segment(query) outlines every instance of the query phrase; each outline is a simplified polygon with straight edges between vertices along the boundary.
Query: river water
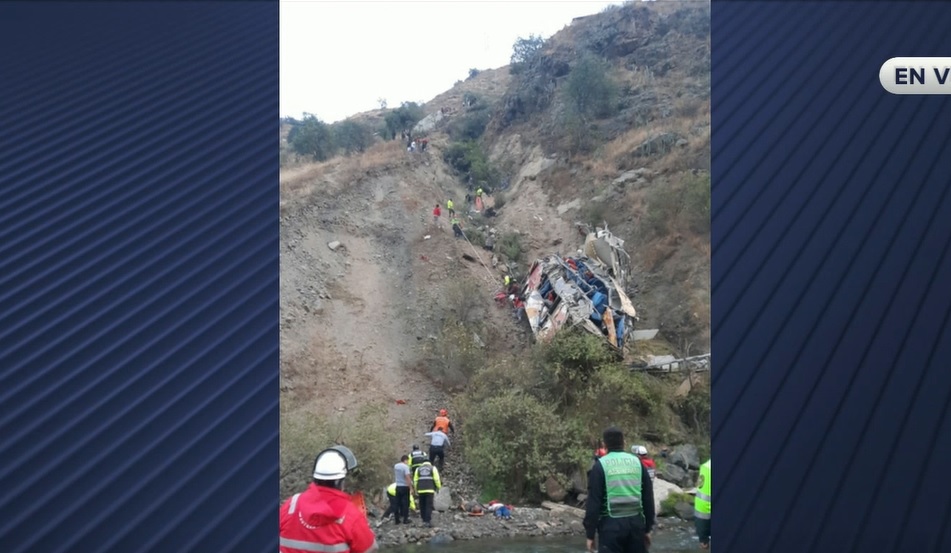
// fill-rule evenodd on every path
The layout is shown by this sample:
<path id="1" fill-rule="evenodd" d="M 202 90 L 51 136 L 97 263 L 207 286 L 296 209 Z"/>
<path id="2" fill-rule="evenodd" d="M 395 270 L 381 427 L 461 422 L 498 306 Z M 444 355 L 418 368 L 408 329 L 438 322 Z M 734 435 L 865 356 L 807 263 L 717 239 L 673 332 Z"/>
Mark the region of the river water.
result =
<path id="1" fill-rule="evenodd" d="M 586 550 L 584 536 L 561 536 L 546 538 L 508 538 L 467 540 L 435 545 L 436 544 L 408 545 L 387 547 L 382 551 L 397 553 L 582 553 Z M 652 544 L 649 553 L 695 553 L 700 551 L 695 535 L 684 527 L 656 530 L 652 534 Z"/>

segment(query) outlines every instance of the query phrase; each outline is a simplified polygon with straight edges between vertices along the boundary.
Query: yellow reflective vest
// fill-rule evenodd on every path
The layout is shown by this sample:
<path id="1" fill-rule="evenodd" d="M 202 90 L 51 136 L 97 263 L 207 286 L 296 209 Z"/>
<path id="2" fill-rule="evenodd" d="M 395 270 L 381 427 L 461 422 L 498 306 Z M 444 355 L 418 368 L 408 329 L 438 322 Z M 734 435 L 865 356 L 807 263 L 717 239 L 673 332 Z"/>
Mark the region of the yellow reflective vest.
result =
<path id="1" fill-rule="evenodd" d="M 711 519 L 711 513 L 712 500 L 711 489 L 711 461 L 708 460 L 700 466 L 695 501 L 695 508 L 694 517 L 700 519 Z"/>

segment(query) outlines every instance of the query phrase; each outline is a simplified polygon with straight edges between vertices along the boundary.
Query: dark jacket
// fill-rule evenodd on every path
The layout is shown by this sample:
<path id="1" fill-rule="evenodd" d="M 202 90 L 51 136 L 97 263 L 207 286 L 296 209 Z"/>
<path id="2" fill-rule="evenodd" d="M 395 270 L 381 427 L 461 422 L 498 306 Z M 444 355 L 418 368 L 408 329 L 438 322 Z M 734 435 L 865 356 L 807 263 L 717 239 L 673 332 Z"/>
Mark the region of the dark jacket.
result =
<path id="1" fill-rule="evenodd" d="M 606 508 L 606 492 L 605 475 L 600 461 L 595 461 L 588 473 L 588 496 L 586 502 L 586 511 L 583 523 L 587 539 L 594 539 L 599 526 L 601 514 Z M 642 470 L 641 497 L 641 503 L 643 508 L 645 533 L 649 533 L 655 522 L 655 511 L 652 482 L 647 470 Z"/>

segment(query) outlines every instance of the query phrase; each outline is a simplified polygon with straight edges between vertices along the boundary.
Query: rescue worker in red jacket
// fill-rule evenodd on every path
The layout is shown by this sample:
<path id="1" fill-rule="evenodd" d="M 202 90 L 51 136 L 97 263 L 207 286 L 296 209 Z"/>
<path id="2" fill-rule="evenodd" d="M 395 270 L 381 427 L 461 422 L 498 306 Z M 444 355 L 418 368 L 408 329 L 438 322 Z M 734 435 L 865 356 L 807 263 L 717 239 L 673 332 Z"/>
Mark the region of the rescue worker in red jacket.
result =
<path id="1" fill-rule="evenodd" d="M 434 431 L 438 430 L 448 435 L 450 434 L 454 435 L 454 428 L 449 418 L 448 418 L 446 409 L 440 409 L 439 414 L 435 419 L 430 431 Z"/>
<path id="2" fill-rule="evenodd" d="M 357 460 L 351 451 L 343 446 L 334 446 L 323 451 L 316 457 L 313 475 L 313 481 L 305 492 L 296 494 L 284 502 L 280 509 L 280 553 L 301 553 L 317 551 L 333 551 L 337 553 L 368 553 L 376 550 L 378 546 L 374 535 L 363 512 L 353 503 L 350 495 L 343 491 L 345 477 L 357 467 Z"/>

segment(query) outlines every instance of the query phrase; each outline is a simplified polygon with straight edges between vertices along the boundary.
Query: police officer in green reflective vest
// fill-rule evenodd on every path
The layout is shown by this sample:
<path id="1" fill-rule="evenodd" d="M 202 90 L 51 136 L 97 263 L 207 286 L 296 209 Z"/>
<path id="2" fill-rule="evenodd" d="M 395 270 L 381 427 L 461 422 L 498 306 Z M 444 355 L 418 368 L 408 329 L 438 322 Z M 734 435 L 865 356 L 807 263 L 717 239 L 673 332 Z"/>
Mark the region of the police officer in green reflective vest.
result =
<path id="1" fill-rule="evenodd" d="M 711 461 L 708 460 L 700 466 L 695 499 L 695 509 L 694 516 L 697 535 L 702 549 L 709 549 L 710 545 L 711 529 L 711 507 L 712 503 L 711 488 Z"/>
<path id="2" fill-rule="evenodd" d="M 588 551 L 595 551 L 595 535 L 597 534 L 599 553 L 646 553 L 650 543 L 650 532 L 655 521 L 655 512 L 652 481 L 638 458 L 625 450 L 622 431 L 614 426 L 603 431 L 603 441 L 608 453 L 596 460 L 588 473 L 589 492 L 584 520 Z"/>

